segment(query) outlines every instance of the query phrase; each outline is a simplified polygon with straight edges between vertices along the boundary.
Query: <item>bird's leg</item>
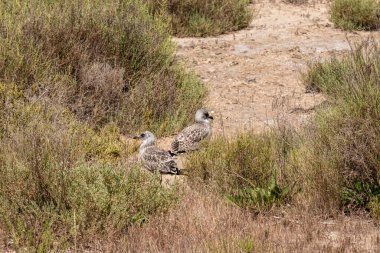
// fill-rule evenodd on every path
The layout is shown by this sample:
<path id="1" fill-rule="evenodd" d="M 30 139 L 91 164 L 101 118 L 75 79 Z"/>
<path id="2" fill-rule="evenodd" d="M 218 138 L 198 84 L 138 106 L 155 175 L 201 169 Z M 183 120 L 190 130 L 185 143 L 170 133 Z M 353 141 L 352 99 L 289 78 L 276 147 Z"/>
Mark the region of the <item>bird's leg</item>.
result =
<path id="1" fill-rule="evenodd" d="M 154 173 L 156 177 L 159 177 L 160 183 L 161 186 L 162 184 L 162 179 L 163 181 L 162 174 L 157 170 L 155 170 Z"/>

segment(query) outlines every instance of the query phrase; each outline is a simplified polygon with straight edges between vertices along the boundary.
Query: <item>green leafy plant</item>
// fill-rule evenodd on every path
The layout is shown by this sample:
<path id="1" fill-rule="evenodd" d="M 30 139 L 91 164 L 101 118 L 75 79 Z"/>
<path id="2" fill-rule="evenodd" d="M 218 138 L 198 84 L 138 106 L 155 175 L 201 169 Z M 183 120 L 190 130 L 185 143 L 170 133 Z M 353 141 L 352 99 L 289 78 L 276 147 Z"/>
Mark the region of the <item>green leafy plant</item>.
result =
<path id="1" fill-rule="evenodd" d="M 289 186 L 281 187 L 278 185 L 274 176 L 272 176 L 270 184 L 266 187 L 254 187 L 256 188 L 249 187 L 239 190 L 237 194 L 227 196 L 228 199 L 239 206 L 244 208 L 255 209 L 269 209 L 272 205 L 276 203 L 280 203 L 285 200 L 288 195 L 289 191 Z"/>
<path id="2" fill-rule="evenodd" d="M 255 244 L 252 238 L 248 237 L 246 237 L 239 240 L 238 243 L 239 246 L 242 251 L 242 252 L 249 253 L 254 252 L 255 248 Z"/>
<path id="3" fill-rule="evenodd" d="M 353 187 L 349 188 L 347 187 L 343 187 L 342 192 L 342 196 L 343 204 L 346 206 L 353 208 L 353 207 L 360 208 L 367 208 L 369 203 L 375 198 L 380 195 L 380 186 L 378 185 L 371 186 L 369 183 L 365 183 L 358 181 L 353 184 Z"/>

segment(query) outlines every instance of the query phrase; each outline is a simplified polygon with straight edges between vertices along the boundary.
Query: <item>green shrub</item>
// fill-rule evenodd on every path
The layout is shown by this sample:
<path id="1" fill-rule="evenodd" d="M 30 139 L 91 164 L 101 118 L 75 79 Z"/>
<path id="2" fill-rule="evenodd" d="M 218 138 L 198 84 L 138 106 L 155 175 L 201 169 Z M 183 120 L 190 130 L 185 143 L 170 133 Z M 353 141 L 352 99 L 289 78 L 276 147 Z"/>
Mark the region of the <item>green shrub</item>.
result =
<path id="1" fill-rule="evenodd" d="M 324 203 L 321 205 L 341 206 L 347 203 L 347 193 L 357 192 L 358 185 L 371 189 L 379 188 L 380 170 L 380 89 L 379 83 L 380 58 L 377 46 L 371 41 L 367 41 L 341 59 L 334 58 L 330 61 L 312 66 L 306 79 L 306 84 L 315 89 L 320 90 L 326 94 L 329 107 L 318 112 L 313 122 L 313 125 L 306 134 L 302 149 L 298 150 L 297 158 L 304 176 L 305 189 L 317 199 L 315 203 Z M 360 191 L 361 206 L 366 206 L 372 195 L 371 191 Z"/>
<path id="2" fill-rule="evenodd" d="M 150 128 L 157 133 L 164 133 L 183 127 L 200 105 L 204 92 L 203 86 L 193 77 L 185 73 L 181 67 L 174 63 L 174 47 L 167 29 L 167 24 L 159 17 L 153 18 L 139 0 L 111 1 L 51 1 L 33 1 L 26 2 L 2 1 L 0 5 L 0 25 L 1 29 L 0 46 L 0 79 L 8 83 L 15 83 L 29 99 L 41 96 L 49 97 L 55 104 L 63 104 L 73 112 L 80 119 L 94 126 L 100 127 L 110 122 L 114 122 L 125 131 Z"/>
<path id="3" fill-rule="evenodd" d="M 24 159 L 29 155 L 38 157 L 39 154 L 30 154 L 30 152 L 34 152 L 36 148 L 28 145 L 35 145 L 39 147 L 39 142 L 47 142 L 55 152 L 57 156 L 62 155 L 62 162 L 68 163 L 72 165 L 74 161 L 89 161 L 95 159 L 99 161 L 115 160 L 115 158 L 125 157 L 130 151 L 124 142 L 120 141 L 120 131 L 118 127 L 112 124 L 109 124 L 96 131 L 78 121 L 69 111 L 61 107 L 50 103 L 50 100 L 44 101 L 35 101 L 31 102 L 26 99 L 23 93 L 16 85 L 4 84 L 0 84 L 0 138 L 2 150 L 7 158 L 13 155 L 20 159 Z M 56 145 L 51 145 L 54 141 Z M 33 141 L 38 142 L 33 144 Z"/>
<path id="4" fill-rule="evenodd" d="M 332 3 L 330 13 L 331 11 L 331 20 L 336 26 L 345 30 L 370 30 L 379 28 L 380 24 L 380 6 L 378 1 L 374 0 L 334 0 Z"/>
<path id="5" fill-rule="evenodd" d="M 4 225 L 6 232 L 12 237 L 15 249 L 27 247 L 27 251 L 35 251 L 46 252 L 54 249 L 63 251 L 76 245 L 81 247 L 93 240 L 101 240 L 104 235 L 111 237 L 120 234 L 132 224 L 144 222 L 150 215 L 162 213 L 176 200 L 175 189 L 162 188 L 158 179 L 129 163 L 128 168 L 123 161 L 129 153 L 126 143 L 120 140 L 120 132 L 116 126 L 108 125 L 96 132 L 80 122 L 70 112 L 43 100 L 30 102 L 16 86 L 0 84 L 0 147 L 0 224 Z"/>
<path id="6" fill-rule="evenodd" d="M 157 179 L 138 168 L 134 168 L 126 172 L 124 168 L 104 165 L 80 165 L 69 168 L 60 167 L 56 164 L 47 164 L 37 172 L 35 168 L 12 164 L 1 167 L 2 179 L 4 183 L 1 187 L 0 201 L 1 200 L 0 210 L 2 222 L 13 239 L 15 249 L 27 247 L 29 251 L 37 250 L 44 252 L 54 249 L 65 250 L 75 246 L 81 247 L 93 241 L 102 240 L 103 235 L 109 238 L 118 238 L 131 224 L 140 224 L 146 221 L 151 215 L 163 212 L 175 201 L 175 189 L 163 188 Z"/>
<path id="7" fill-rule="evenodd" d="M 337 57 L 333 57 L 328 61 L 321 63 L 316 63 L 311 65 L 308 72 L 304 76 L 304 80 L 307 90 L 325 93 L 328 99 L 335 101 L 338 99 L 343 100 L 350 101 L 355 97 L 369 93 L 370 89 L 377 88 L 378 74 L 380 62 L 378 56 L 379 52 L 376 43 L 370 39 L 361 44 L 355 45 L 352 51 L 342 59 Z"/>
<path id="8" fill-rule="evenodd" d="M 252 13 L 248 6 L 250 1 L 246 0 L 210 0 L 206 1 L 200 0 L 162 0 L 158 1 L 154 0 L 145 0 L 150 7 L 152 12 L 160 12 L 169 17 L 174 35 L 179 36 L 200 36 L 215 35 L 244 28 L 244 27 L 248 26 L 252 18 Z"/>
<path id="9" fill-rule="evenodd" d="M 288 163 L 287 158 L 292 148 L 290 145 L 295 137 L 290 130 L 282 129 L 282 131 L 277 131 L 260 134 L 248 133 L 241 134 L 234 140 L 225 139 L 222 137 L 218 137 L 198 152 L 190 155 L 185 165 L 189 171 L 189 177 L 196 185 L 201 187 L 205 184 L 231 200 L 241 206 L 253 209 L 269 208 L 275 203 L 283 199 L 289 190 L 287 186 L 292 186 L 290 179 L 291 170 Z"/>
<path id="10" fill-rule="evenodd" d="M 245 208 L 249 208 L 254 209 L 258 207 L 262 209 L 269 208 L 276 203 L 280 203 L 285 200 L 289 191 L 289 187 L 285 187 L 283 188 L 279 187 L 274 176 L 272 176 L 271 182 L 267 187 L 263 188 L 259 187 L 253 188 L 249 187 L 241 190 L 236 194 L 228 196 L 228 199 L 239 206 Z"/>
<path id="11" fill-rule="evenodd" d="M 367 208 L 368 204 L 374 199 L 374 197 L 380 196 L 380 189 L 379 185 L 372 186 L 372 187 L 367 183 L 363 183 L 359 181 L 358 181 L 353 184 L 352 188 L 350 188 L 344 187 L 342 191 L 342 197 L 343 203 L 346 207 L 353 208 L 351 207 L 363 208 Z M 348 208 L 346 209 L 350 211 Z"/>

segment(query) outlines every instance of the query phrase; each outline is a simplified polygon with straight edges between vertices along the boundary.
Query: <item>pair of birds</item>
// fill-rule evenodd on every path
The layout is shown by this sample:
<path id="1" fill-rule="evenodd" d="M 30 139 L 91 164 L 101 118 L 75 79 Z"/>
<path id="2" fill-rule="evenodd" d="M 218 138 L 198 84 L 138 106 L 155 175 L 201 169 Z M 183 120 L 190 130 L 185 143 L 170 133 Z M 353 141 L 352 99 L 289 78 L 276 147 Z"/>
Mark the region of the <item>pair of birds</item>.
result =
<path id="1" fill-rule="evenodd" d="M 142 140 L 142 143 L 139 148 L 139 157 L 146 169 L 152 172 L 158 172 L 162 174 L 182 175 L 182 171 L 178 167 L 176 162 L 173 157 L 179 154 L 198 149 L 200 142 L 211 135 L 212 131 L 211 126 L 211 120 L 214 118 L 209 114 L 207 110 L 199 109 L 195 115 L 195 123 L 182 130 L 175 138 L 171 145 L 171 150 L 167 151 L 160 149 L 155 146 L 155 137 L 151 132 L 147 131 L 132 138 Z"/>

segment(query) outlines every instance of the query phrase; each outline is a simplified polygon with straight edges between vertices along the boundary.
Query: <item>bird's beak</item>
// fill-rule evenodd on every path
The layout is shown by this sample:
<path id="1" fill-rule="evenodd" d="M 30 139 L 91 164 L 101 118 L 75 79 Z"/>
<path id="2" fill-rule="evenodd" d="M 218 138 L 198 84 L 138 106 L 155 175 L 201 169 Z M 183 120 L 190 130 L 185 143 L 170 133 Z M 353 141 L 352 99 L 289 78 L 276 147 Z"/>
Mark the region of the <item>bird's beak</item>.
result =
<path id="1" fill-rule="evenodd" d="M 209 118 L 213 120 L 214 119 L 212 115 L 211 117 L 209 114 Z M 209 112 L 212 114 L 214 114 L 214 111 Z"/>
<path id="2" fill-rule="evenodd" d="M 131 137 L 134 139 L 140 139 L 140 135 L 136 135 L 136 136 Z"/>

